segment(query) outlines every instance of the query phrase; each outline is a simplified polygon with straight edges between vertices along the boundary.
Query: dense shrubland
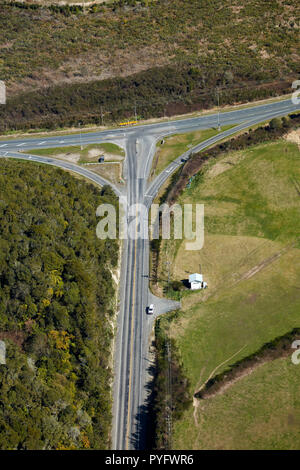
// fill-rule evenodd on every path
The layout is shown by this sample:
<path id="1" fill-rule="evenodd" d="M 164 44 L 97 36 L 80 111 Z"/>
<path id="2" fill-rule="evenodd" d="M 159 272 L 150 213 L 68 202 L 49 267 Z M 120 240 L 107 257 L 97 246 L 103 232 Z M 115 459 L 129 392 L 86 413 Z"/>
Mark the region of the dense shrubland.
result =
<path id="1" fill-rule="evenodd" d="M 34 164 L 0 160 L 0 339 L 5 341 L 7 350 L 6 365 L 0 365 L 0 448 L 8 449 L 108 448 L 111 417 L 111 399 L 109 385 L 111 381 L 110 354 L 112 331 L 111 323 L 114 310 L 115 289 L 110 271 L 117 266 L 118 246 L 116 241 L 96 239 L 96 207 L 102 202 L 116 203 L 111 189 L 103 189 L 103 194 L 96 188 L 61 171 Z"/>
<path id="2" fill-rule="evenodd" d="M 101 125 L 102 121 L 101 112 L 104 116 L 104 123 L 117 122 L 132 115 L 134 103 L 136 103 L 140 117 L 147 118 L 155 116 L 171 115 L 214 106 L 216 99 L 215 94 L 207 89 L 205 93 L 201 91 L 201 77 L 193 73 L 191 69 L 182 68 L 179 72 L 174 66 L 153 69 L 122 79 L 113 79 L 91 82 L 85 84 L 59 85 L 42 90 L 20 94 L 10 99 L 6 106 L 0 107 L 0 131 L 37 128 L 51 129 L 89 123 Z M 253 99 L 257 99 L 280 95 L 290 90 L 290 82 L 283 82 L 255 88 L 241 87 L 223 90 L 223 103 L 232 104 Z M 216 84 L 217 79 L 213 79 L 211 83 Z"/>
<path id="3" fill-rule="evenodd" d="M 135 101 L 139 117 L 170 115 L 213 106 L 217 103 L 216 88 L 220 89 L 221 104 L 251 100 L 273 96 L 291 91 L 291 82 L 298 78 L 299 68 L 298 37 L 299 13 L 296 1 L 237 2 L 186 0 L 159 0 L 155 2 L 142 2 L 124 1 L 95 5 L 88 7 L 61 5 L 43 6 L 24 3 L 3 3 L 0 8 L 0 78 L 8 83 L 8 105 L 1 108 L 0 130 L 38 127 L 47 128 L 77 124 L 79 119 L 85 123 L 101 123 L 100 113 L 104 113 L 104 122 L 113 122 L 133 115 Z"/>

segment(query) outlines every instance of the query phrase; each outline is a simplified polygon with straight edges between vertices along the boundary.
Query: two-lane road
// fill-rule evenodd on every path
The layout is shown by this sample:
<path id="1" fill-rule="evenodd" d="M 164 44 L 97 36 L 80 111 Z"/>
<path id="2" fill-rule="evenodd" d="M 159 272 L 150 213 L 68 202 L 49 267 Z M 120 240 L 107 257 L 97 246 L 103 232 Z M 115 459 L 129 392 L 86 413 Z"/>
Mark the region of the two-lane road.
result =
<path id="1" fill-rule="evenodd" d="M 117 354 L 114 396 L 113 449 L 144 449 L 146 445 L 147 401 L 147 384 L 148 378 L 147 369 L 149 365 L 149 338 L 154 319 L 146 314 L 146 307 L 148 303 L 149 271 L 149 241 L 138 238 L 137 240 L 127 240 L 130 253 L 125 254 L 123 261 L 126 271 L 123 269 L 124 291 L 119 318 L 120 322 L 127 322 L 128 329 L 125 342 L 124 337 L 125 328 L 119 325 L 117 345 Z M 274 117 L 283 115 L 298 109 L 294 105 L 285 103 L 285 106 L 260 107 L 257 113 L 255 107 L 243 112 L 223 113 L 221 119 L 222 125 L 231 124 L 238 124 L 233 128 L 225 131 L 191 149 L 168 166 L 150 185 L 147 183 L 155 150 L 155 144 L 158 138 L 176 132 L 188 132 L 196 129 L 210 127 L 216 123 L 216 116 L 207 117 L 204 121 L 200 119 L 181 121 L 180 125 L 176 122 L 172 122 L 169 126 L 157 127 L 154 134 L 152 128 L 148 134 L 144 128 L 144 136 L 140 134 L 141 130 L 137 128 L 135 133 L 131 133 L 127 150 L 128 168 L 128 177 L 127 181 L 128 199 L 131 204 L 142 203 L 149 208 L 153 199 L 165 181 L 178 167 L 181 163 L 181 158 L 207 147 L 218 141 L 250 126 Z M 120 389 L 119 382 L 120 378 L 127 381 L 127 389 Z M 147 217 L 142 217 L 141 224 L 145 223 L 147 229 Z M 136 232 L 142 232 L 137 226 Z"/>

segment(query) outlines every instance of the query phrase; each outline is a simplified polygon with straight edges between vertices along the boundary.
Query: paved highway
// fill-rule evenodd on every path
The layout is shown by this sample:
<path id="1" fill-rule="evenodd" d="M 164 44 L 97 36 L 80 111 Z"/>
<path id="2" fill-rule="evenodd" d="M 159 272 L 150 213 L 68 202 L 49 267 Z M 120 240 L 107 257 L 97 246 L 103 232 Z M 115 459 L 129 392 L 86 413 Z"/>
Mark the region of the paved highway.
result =
<path id="1" fill-rule="evenodd" d="M 175 307 L 172 302 L 159 300 L 155 301 L 156 313 L 153 317 L 146 315 L 146 306 L 154 300 L 148 289 L 149 277 L 149 245 L 147 240 L 136 237 L 141 231 L 148 233 L 147 216 L 141 217 L 140 224 L 134 221 L 138 209 L 134 209 L 133 213 L 128 215 L 128 222 L 133 224 L 133 237 L 123 241 L 120 294 L 120 308 L 115 348 L 114 393 L 112 439 L 112 449 L 142 449 L 146 447 L 146 424 L 147 420 L 146 405 L 148 390 L 149 374 L 148 370 L 150 362 L 149 349 L 150 334 L 155 316 Z M 100 185 L 107 184 L 105 179 L 78 165 L 51 158 L 18 153 L 27 149 L 60 147 L 80 144 L 84 145 L 102 142 L 113 142 L 126 148 L 126 156 L 124 168 L 126 187 L 112 186 L 118 196 L 126 196 L 128 205 L 143 203 L 148 207 L 164 182 L 180 166 L 182 155 L 173 162 L 148 185 L 148 180 L 157 140 L 167 135 L 217 127 L 217 114 L 211 114 L 194 118 L 171 121 L 107 131 L 67 135 L 60 137 L 27 138 L 14 140 L 10 139 L 0 141 L 0 157 L 19 158 L 57 166 L 80 174 Z M 232 129 L 222 132 L 185 153 L 187 157 L 191 152 L 203 149 L 212 144 L 235 132 L 271 118 L 300 110 L 300 105 L 294 105 L 289 99 L 277 102 L 226 112 L 220 114 L 220 125 L 236 125 Z"/>
<path id="2" fill-rule="evenodd" d="M 0 151 L 14 150 L 19 151 L 35 148 L 48 148 L 78 145 L 82 142 L 83 145 L 100 142 L 111 141 L 124 141 L 130 136 L 137 136 L 143 139 L 146 135 L 156 137 L 162 135 L 186 132 L 203 128 L 203 129 L 210 128 L 217 125 L 217 114 L 207 114 L 196 118 L 180 119 L 173 121 L 167 121 L 152 124 L 95 132 L 48 137 L 29 137 L 16 139 L 12 138 L 0 141 Z M 299 105 L 293 105 L 290 99 L 253 107 L 244 108 L 233 111 L 220 113 L 220 121 L 221 125 L 239 123 L 266 115 L 270 114 L 284 115 L 299 109 Z"/>

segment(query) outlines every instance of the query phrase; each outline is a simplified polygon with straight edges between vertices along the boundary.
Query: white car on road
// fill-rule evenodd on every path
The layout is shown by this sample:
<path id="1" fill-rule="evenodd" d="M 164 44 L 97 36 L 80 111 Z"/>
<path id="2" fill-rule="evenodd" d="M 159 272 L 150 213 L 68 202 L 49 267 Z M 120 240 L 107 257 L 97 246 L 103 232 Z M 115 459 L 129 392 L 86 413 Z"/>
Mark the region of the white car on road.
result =
<path id="1" fill-rule="evenodd" d="M 153 314 L 154 312 L 154 306 L 155 305 L 151 304 L 147 307 L 147 313 L 149 314 Z"/>

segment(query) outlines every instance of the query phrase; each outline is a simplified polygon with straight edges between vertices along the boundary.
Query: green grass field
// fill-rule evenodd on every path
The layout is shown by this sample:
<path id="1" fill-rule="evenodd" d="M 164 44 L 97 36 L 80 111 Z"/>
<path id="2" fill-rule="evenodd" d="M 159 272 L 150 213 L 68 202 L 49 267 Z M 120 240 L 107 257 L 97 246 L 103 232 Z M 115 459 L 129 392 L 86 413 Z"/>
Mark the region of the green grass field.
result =
<path id="1" fill-rule="evenodd" d="M 150 174 L 152 178 L 158 175 L 173 161 L 187 150 L 208 139 L 216 135 L 219 131 L 215 128 L 211 128 L 211 129 L 196 131 L 188 133 L 173 135 L 164 139 L 164 143 L 158 142 L 156 154 L 153 159 L 152 168 Z M 232 125 L 229 125 L 221 127 L 221 131 L 225 131 L 235 126 Z"/>
<path id="2" fill-rule="evenodd" d="M 194 416 L 192 412 L 188 411 L 180 423 L 177 423 L 173 438 L 177 449 L 239 449 L 268 449 L 272 450 L 285 449 L 294 450 L 299 449 L 300 441 L 300 399 L 299 394 L 300 372 L 300 366 L 293 365 L 290 358 L 279 359 L 261 366 L 251 374 L 234 384 L 223 394 L 201 402 Z"/>
<path id="3" fill-rule="evenodd" d="M 210 376 L 222 371 L 229 365 L 259 349 L 263 344 L 300 324 L 300 286 L 299 240 L 300 224 L 299 211 L 300 153 L 297 145 L 283 140 L 256 146 L 244 151 L 231 153 L 207 164 L 202 176 L 198 175 L 180 197 L 179 203 L 205 203 L 205 240 L 203 249 L 199 251 L 185 251 L 185 242 L 166 241 L 162 243 L 159 279 L 166 278 L 165 261 L 171 261 L 172 280 L 184 280 L 192 272 L 199 272 L 200 263 L 204 277 L 210 287 L 205 291 L 185 292 L 182 301 L 182 311 L 178 319 L 171 323 L 171 333 L 178 345 L 185 372 L 191 383 L 191 397 Z M 279 423 L 285 411 L 281 412 L 273 427 L 270 412 L 272 400 L 260 399 L 256 424 L 252 426 L 253 419 L 246 410 L 255 405 L 255 386 L 258 394 L 265 385 L 270 387 L 280 409 L 280 394 L 277 398 L 276 380 L 268 379 L 257 370 L 257 374 L 248 376 L 254 391 L 247 396 L 246 379 L 242 379 L 235 385 L 239 398 L 226 398 L 231 388 L 227 390 L 226 395 L 212 398 L 205 402 L 204 410 L 196 412 L 200 424 L 196 427 L 192 406 L 179 422 L 174 423 L 173 447 L 182 448 L 260 448 L 265 445 L 274 448 L 294 448 L 295 429 L 281 434 Z M 264 429 L 272 431 L 273 438 L 258 439 Z M 235 399 L 239 406 L 233 409 L 232 404 Z M 213 418 L 217 413 L 219 417 L 216 424 Z M 300 383 L 299 368 L 297 382 L 298 388 Z M 242 429 L 247 429 L 247 434 L 241 435 Z M 267 417 L 268 425 L 264 424 L 263 417 Z M 287 397 L 289 392 L 281 385 Z M 287 402 L 285 410 L 293 405 Z M 163 321 L 167 327 L 167 316 Z"/>

